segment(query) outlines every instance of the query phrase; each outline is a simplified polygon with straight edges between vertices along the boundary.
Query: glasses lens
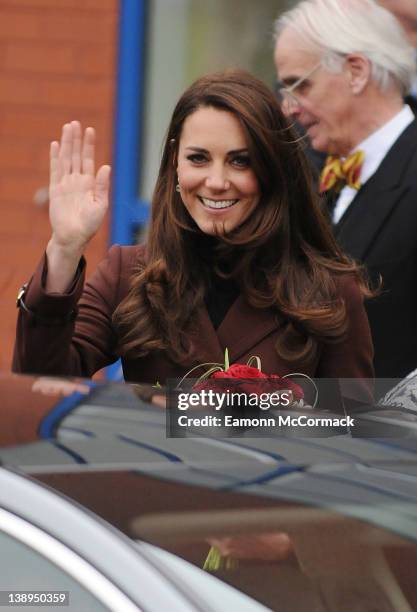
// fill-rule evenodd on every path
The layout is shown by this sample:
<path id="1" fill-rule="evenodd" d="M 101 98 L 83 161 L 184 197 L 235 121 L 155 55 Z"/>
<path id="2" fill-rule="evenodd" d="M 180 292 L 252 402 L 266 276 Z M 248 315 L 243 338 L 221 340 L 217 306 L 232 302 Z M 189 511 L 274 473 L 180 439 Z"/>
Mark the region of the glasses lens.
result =
<path id="1" fill-rule="evenodd" d="M 288 91 L 285 87 L 277 87 L 276 90 L 277 99 L 282 106 L 285 112 L 291 111 L 295 107 L 299 105 L 299 103 L 296 97 L 293 93 Z"/>

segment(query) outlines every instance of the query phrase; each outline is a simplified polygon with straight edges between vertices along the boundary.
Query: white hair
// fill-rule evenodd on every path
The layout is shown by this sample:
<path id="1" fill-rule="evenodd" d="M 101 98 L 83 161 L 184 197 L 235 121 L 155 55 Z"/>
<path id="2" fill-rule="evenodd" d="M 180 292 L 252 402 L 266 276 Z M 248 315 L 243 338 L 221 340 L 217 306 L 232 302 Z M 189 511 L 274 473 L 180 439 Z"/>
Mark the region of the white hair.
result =
<path id="1" fill-rule="evenodd" d="M 416 65 L 415 50 L 409 43 L 401 27 L 393 15 L 373 0 L 302 0 L 293 8 L 282 14 L 275 22 L 275 39 L 277 40 L 284 29 L 290 26 L 309 47 L 318 51 L 322 56 L 322 63 L 330 71 L 337 72 L 341 70 L 344 56 L 353 53 L 361 53 L 372 63 L 372 79 L 384 90 L 394 83 L 404 95 L 410 91 L 416 77 Z"/>

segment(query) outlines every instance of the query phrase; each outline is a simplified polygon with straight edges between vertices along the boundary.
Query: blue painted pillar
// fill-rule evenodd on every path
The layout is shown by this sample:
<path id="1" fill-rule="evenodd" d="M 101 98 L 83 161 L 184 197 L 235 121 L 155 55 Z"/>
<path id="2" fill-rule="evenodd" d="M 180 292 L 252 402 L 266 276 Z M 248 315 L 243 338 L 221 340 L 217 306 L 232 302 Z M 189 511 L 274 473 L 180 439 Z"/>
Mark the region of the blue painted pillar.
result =
<path id="1" fill-rule="evenodd" d="M 140 158 L 142 130 L 144 73 L 146 57 L 147 0 L 120 0 L 120 10 L 117 75 L 114 132 L 112 213 L 111 220 L 110 244 L 118 243 L 124 245 L 133 243 L 135 223 L 146 220 L 146 211 L 139 205 L 138 190 L 138 179 L 141 160 Z"/>
<path id="2" fill-rule="evenodd" d="M 140 204 L 138 196 L 138 179 L 141 160 L 140 156 L 142 132 L 144 75 L 146 56 L 147 0 L 120 0 L 116 94 L 115 107 L 112 191 L 112 203 L 110 227 L 110 244 L 130 245 L 134 240 L 134 231 L 138 223 L 146 221 L 147 211 L 146 207 Z M 106 369 L 106 378 L 112 380 L 122 380 L 122 374 L 120 360 Z"/>

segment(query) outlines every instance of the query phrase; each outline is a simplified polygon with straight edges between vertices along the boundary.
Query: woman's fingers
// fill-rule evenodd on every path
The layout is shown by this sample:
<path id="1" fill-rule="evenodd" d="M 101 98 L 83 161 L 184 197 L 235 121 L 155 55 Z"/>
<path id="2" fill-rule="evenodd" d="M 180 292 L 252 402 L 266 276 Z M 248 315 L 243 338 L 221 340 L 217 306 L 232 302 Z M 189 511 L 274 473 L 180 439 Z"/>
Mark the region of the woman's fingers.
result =
<path id="1" fill-rule="evenodd" d="M 79 121 L 73 121 L 63 125 L 60 143 L 55 142 L 51 144 L 50 154 L 51 166 L 51 184 L 59 181 L 65 174 L 76 173 L 83 173 L 94 177 L 95 173 L 95 129 L 89 126 L 85 131 L 83 139 L 81 125 Z"/>
<path id="2" fill-rule="evenodd" d="M 72 131 L 72 127 L 69 123 L 63 125 L 62 131 L 60 148 L 59 155 L 59 161 L 61 168 L 62 174 L 68 174 L 71 172 L 72 154 L 73 140 Z"/>
<path id="3" fill-rule="evenodd" d="M 82 172 L 89 175 L 94 176 L 95 172 L 95 131 L 93 127 L 89 127 L 85 129 L 81 160 L 82 162 Z"/>
<path id="4" fill-rule="evenodd" d="M 103 165 L 98 170 L 95 183 L 94 196 L 96 200 L 104 201 L 107 200 L 110 182 L 110 177 L 111 167 L 108 165 Z"/>
<path id="5" fill-rule="evenodd" d="M 50 143 L 50 186 L 55 186 L 59 182 L 60 178 L 59 153 L 59 144 L 56 140 Z"/>
<path id="6" fill-rule="evenodd" d="M 82 135 L 81 126 L 80 122 L 76 121 L 71 121 L 72 137 L 72 173 L 81 173 L 81 143 Z"/>

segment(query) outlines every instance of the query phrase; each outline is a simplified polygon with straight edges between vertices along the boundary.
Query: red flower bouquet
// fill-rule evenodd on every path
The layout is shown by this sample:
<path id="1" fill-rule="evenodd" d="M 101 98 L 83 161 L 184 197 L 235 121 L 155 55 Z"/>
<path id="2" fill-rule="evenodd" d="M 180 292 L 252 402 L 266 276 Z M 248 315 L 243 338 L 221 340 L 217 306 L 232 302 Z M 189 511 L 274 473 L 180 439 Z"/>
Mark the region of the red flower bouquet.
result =
<path id="1" fill-rule="evenodd" d="M 304 374 L 289 374 L 282 377 L 276 374 L 268 375 L 261 371 L 261 359 L 257 356 L 252 356 L 246 364 L 229 364 L 228 349 L 225 349 L 225 364 L 213 363 L 200 364 L 188 372 L 181 381 L 179 385 L 195 370 L 204 366 L 208 367 L 207 371 L 199 377 L 193 388 L 198 391 L 204 390 L 223 391 L 232 391 L 260 396 L 261 394 L 289 392 L 291 397 L 290 406 L 302 407 L 304 403 L 304 392 L 301 386 L 289 378 L 293 376 L 304 377 Z"/>
<path id="2" fill-rule="evenodd" d="M 255 379 L 260 382 L 253 384 L 248 383 L 245 388 L 253 393 L 258 393 L 287 390 L 291 391 L 294 399 L 298 401 L 304 399 L 304 393 L 302 387 L 288 378 L 279 376 L 274 374 L 268 376 L 256 367 L 237 363 L 231 365 L 228 369 L 214 372 L 209 379 L 238 379 L 242 380 Z"/>

